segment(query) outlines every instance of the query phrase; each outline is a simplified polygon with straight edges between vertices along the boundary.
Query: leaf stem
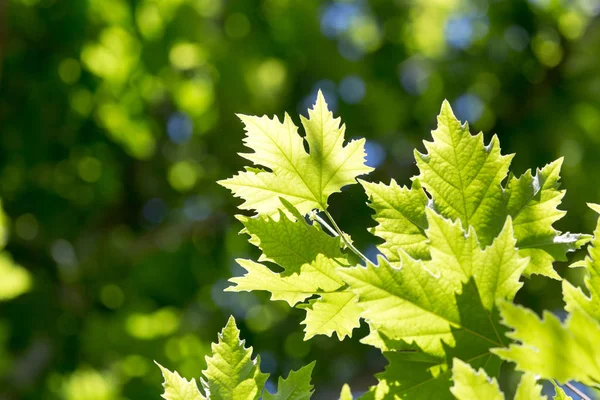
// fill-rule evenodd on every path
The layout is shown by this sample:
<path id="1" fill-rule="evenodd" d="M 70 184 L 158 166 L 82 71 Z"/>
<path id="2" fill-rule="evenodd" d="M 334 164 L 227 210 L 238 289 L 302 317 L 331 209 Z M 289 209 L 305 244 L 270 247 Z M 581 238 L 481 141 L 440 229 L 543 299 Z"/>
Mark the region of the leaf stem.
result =
<path id="1" fill-rule="evenodd" d="M 591 398 L 584 393 L 582 391 L 572 384 L 568 382 L 563 385 L 565 386 L 570 389 L 570 390 L 576 394 L 583 400 L 591 400 Z"/>
<path id="2" fill-rule="evenodd" d="M 353 252 L 367 264 L 371 263 L 369 259 L 362 253 L 348 240 L 335 221 L 331 215 L 327 210 L 324 210 L 325 215 L 327 216 L 333 227 L 337 233 L 342 239 L 348 248 Z M 326 226 L 331 229 L 327 224 Z"/>
<path id="3" fill-rule="evenodd" d="M 317 212 L 312 213 L 312 217 L 328 230 L 334 237 L 341 236 L 327 223 L 324 219 L 319 216 Z"/>

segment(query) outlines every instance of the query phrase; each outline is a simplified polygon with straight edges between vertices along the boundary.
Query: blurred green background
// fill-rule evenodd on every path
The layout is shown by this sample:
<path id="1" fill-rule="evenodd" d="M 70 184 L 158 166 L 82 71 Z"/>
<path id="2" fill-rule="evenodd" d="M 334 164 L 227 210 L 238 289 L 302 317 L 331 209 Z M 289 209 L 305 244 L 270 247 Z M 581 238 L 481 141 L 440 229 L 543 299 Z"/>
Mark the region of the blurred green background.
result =
<path id="1" fill-rule="evenodd" d="M 596 0 L 399 0 L 393 1 L 225 0 L 0 0 L 0 196 L 6 216 L 0 217 L 0 400 L 30 399 L 106 400 L 159 398 L 162 380 L 154 359 L 190 378 L 199 376 L 210 345 L 230 314 L 235 315 L 246 339 L 263 358 L 263 369 L 277 376 L 316 358 L 315 380 L 318 398 L 333 398 L 345 381 L 362 390 L 373 382 L 372 373 L 383 370 L 384 362 L 378 352 L 357 342 L 366 332 L 364 327 L 343 342 L 325 336 L 302 342 L 302 310 L 292 310 L 283 302 L 268 302 L 268 295 L 222 292 L 228 278 L 242 273 L 233 258 L 259 256 L 238 232 L 242 226 L 233 218 L 238 202 L 214 181 L 230 176 L 242 167 L 242 125 L 233 113 L 291 115 L 297 123 L 321 88 L 331 108 L 347 123 L 347 138 L 367 137 L 368 164 L 378 168 L 369 179 L 388 182 L 392 177 L 405 185 L 416 171 L 411 151 L 429 137 L 443 98 L 449 99 L 458 117 L 469 120 L 473 131 L 498 134 L 505 153 L 517 152 L 512 168 L 516 175 L 564 155 L 563 186 L 569 190 L 563 206 L 571 212 L 557 225 L 560 230 L 591 232 L 595 220 L 584 202 L 600 202 L 600 67 L 600 3 Z M 377 240 L 365 231 L 374 224 L 363 193 L 355 185 L 331 198 L 332 214 L 364 251 L 373 256 Z M 517 298 L 537 310 L 562 308 L 558 282 L 533 277 Z M 557 270 L 574 281 L 581 278 L 559 264 Z"/>

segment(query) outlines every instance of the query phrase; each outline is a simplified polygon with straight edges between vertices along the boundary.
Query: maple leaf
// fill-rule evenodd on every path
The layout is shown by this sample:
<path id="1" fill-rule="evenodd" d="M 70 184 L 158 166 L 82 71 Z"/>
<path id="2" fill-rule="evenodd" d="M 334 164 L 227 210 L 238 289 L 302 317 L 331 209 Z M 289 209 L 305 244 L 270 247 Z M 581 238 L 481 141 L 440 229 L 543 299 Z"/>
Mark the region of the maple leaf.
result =
<path id="1" fill-rule="evenodd" d="M 353 400 L 353 396 L 349 385 L 348 384 L 344 384 L 342 388 L 340 393 L 339 400 Z"/>
<path id="2" fill-rule="evenodd" d="M 584 261 L 573 266 L 582 266 L 586 268 L 585 285 L 589 293 L 588 297 L 581 289 L 577 288 L 567 281 L 563 281 L 563 294 L 566 304 L 565 309 L 570 312 L 580 310 L 595 320 L 600 321 L 600 218 L 594 231 L 594 236 L 593 240 L 588 248 L 588 255 Z M 594 204 L 588 204 L 595 211 L 600 213 L 600 205 Z"/>
<path id="3" fill-rule="evenodd" d="M 494 353 L 506 360 L 515 362 L 517 369 L 533 373 L 547 379 L 554 379 L 561 383 L 575 380 L 587 385 L 600 385 L 600 351 L 597 344 L 600 339 L 600 324 L 578 309 L 571 313 L 563 325 L 555 315 L 545 311 L 542 320 L 534 312 L 523 307 L 506 303 L 500 307 L 504 324 L 514 329 L 506 335 L 518 342 L 506 348 L 493 349 Z"/>
<path id="4" fill-rule="evenodd" d="M 455 358 L 453 365 L 452 373 L 454 384 L 451 389 L 452 394 L 459 400 L 485 399 L 490 400 L 504 400 L 504 397 L 495 378 L 490 379 L 482 368 L 476 372 L 469 364 Z"/>
<path id="5" fill-rule="evenodd" d="M 420 171 L 418 178 L 422 185 L 432 196 L 435 209 L 441 214 L 453 220 L 460 220 L 464 228 L 474 227 L 483 245 L 490 243 L 502 227 L 504 219 L 496 217 L 503 214 L 504 202 L 501 182 L 506 177 L 512 156 L 501 155 L 498 138 L 494 135 L 488 146 L 484 145 L 482 132 L 473 137 L 469 132 L 468 123 L 462 124 L 454 115 L 449 103 L 444 101 L 438 119 L 438 128 L 432 132 L 433 142 L 424 142 L 428 154 L 422 154 L 415 150 L 415 158 Z"/>
<path id="6" fill-rule="evenodd" d="M 552 267 L 552 261 L 567 261 L 565 254 L 578 249 L 591 239 L 591 235 L 573 234 L 568 233 L 562 234 L 551 226 L 567 213 L 557 208 L 565 194 L 565 190 L 559 190 L 560 169 L 562 164 L 562 158 L 547 165 L 533 175 L 530 170 L 518 178 L 511 177 L 506 189 L 507 197 L 507 214 L 513 217 L 513 224 L 518 247 L 522 256 L 530 256 L 530 263 L 525 271 L 525 275 L 540 274 L 556 279 L 561 279 Z"/>
<path id="7" fill-rule="evenodd" d="M 201 381 L 208 398 L 212 400 L 228 400 L 232 399 L 249 400 L 255 400 L 261 397 L 268 375 L 260 371 L 260 357 L 252 358 L 252 347 L 244 348 L 244 341 L 240 340 L 239 331 L 234 320 L 231 316 L 228 322 L 219 335 L 218 343 L 211 344 L 212 356 L 206 357 L 207 369 L 202 372 L 204 377 Z"/>
<path id="8" fill-rule="evenodd" d="M 321 294 L 319 298 L 310 301 L 309 305 L 303 305 L 307 312 L 306 318 L 302 322 L 305 326 L 305 341 L 318 334 L 322 334 L 329 335 L 335 332 L 339 340 L 343 340 L 345 336 L 351 337 L 353 329 L 360 327 L 360 316 L 362 312 L 362 308 L 358 306 L 358 299 L 356 295 L 349 291 L 341 291 Z"/>
<path id="9" fill-rule="evenodd" d="M 573 266 L 585 266 L 587 273 L 585 283 L 591 296 L 586 296 L 582 291 L 566 281 L 563 282 L 563 293 L 567 309 L 570 313 L 564 323 L 549 312 L 545 312 L 542 320 L 532 311 L 519 306 L 504 304 L 501 309 L 504 324 L 514 330 L 506 335 L 518 342 L 506 348 L 493 349 L 494 353 L 507 360 L 515 362 L 518 369 L 538 374 L 547 379 L 553 379 L 562 383 L 575 380 L 587 385 L 600 385 L 600 351 L 596 345 L 600 339 L 600 218 L 594 232 L 594 237 L 588 249 L 588 257 L 581 263 L 577 263 Z M 600 205 L 589 204 L 595 211 L 600 212 Z"/>
<path id="10" fill-rule="evenodd" d="M 483 369 L 475 370 L 471 365 L 455 358 L 453 365 L 452 373 L 454 384 L 450 390 L 457 400 L 471 400 L 475 399 L 498 400 L 504 400 L 505 396 L 500 390 L 497 380 L 489 377 Z M 514 399 L 517 400 L 547 400 L 546 396 L 542 394 L 542 386 L 537 384 L 537 380 L 533 374 L 522 374 Z"/>
<path id="11" fill-rule="evenodd" d="M 281 123 L 277 117 L 272 118 L 239 115 L 246 128 L 245 145 L 255 152 L 239 154 L 259 166 L 269 168 L 269 171 L 252 168 L 239 173 L 231 178 L 217 182 L 232 191 L 234 195 L 245 200 L 239 208 L 249 210 L 255 210 L 257 213 L 277 217 L 281 197 L 293 204 L 303 215 L 314 209 L 326 210 L 329 195 L 341 190 L 343 186 L 355 183 L 357 176 L 369 173 L 373 169 L 365 165 L 364 139 L 353 140 L 344 146 L 345 125 L 340 125 L 340 118 L 334 118 L 328 107 L 322 94 L 319 90 L 316 102 L 309 112 L 309 118 L 301 118 L 306 134 L 305 139 L 298 135 L 298 130 L 287 113 Z M 308 145 L 309 153 L 304 148 L 305 140 Z"/>
<path id="12" fill-rule="evenodd" d="M 356 294 L 344 290 L 344 282 L 335 268 L 351 266 L 347 256 L 341 251 L 341 237 L 333 237 L 323 232 L 319 225 L 309 224 L 299 212 L 288 202 L 282 200 L 288 215 L 281 210 L 277 219 L 267 216 L 248 217 L 237 216 L 245 227 L 242 233 L 250 234 L 250 242 L 263 251 L 258 261 L 275 263 L 284 269 L 277 274 L 263 264 L 241 259 L 236 261 L 248 272 L 243 276 L 231 278 L 229 281 L 237 285 L 226 288 L 226 291 L 244 291 L 263 290 L 271 292 L 271 300 L 285 300 L 289 305 L 306 309 L 307 315 L 305 321 L 305 340 L 318 334 L 331 335 L 335 332 L 341 341 L 345 336 L 350 336 L 353 329 L 359 326 L 359 318 L 362 310 L 357 304 Z M 308 303 L 300 303 L 313 296 L 319 296 Z"/>
<path id="13" fill-rule="evenodd" d="M 207 400 L 200 392 L 195 381 L 195 379 L 187 380 L 179 375 L 176 371 L 172 372 L 157 363 L 157 364 L 161 370 L 164 380 L 163 386 L 165 390 L 161 397 L 162 397 L 166 400 Z"/>
<path id="14" fill-rule="evenodd" d="M 458 223 L 445 218 L 426 208 L 428 227 L 424 234 L 428 237 L 431 260 L 415 260 L 403 251 L 399 251 L 401 268 L 394 267 L 384 258 L 379 258 L 379 265 L 370 264 L 365 267 L 339 268 L 339 273 L 359 297 L 359 304 L 364 310 L 362 314 L 373 332 L 377 332 L 380 342 L 371 336 L 369 340 L 384 350 L 394 350 L 385 354 L 390 362 L 385 372 L 378 377 L 380 382 L 374 392 L 389 393 L 402 398 L 409 398 L 416 385 L 422 398 L 441 398 L 441 393 L 449 394 L 450 364 L 453 357 L 476 362 L 488 363 L 491 356 L 489 349 L 502 342 L 503 330 L 497 319 L 495 308 L 498 301 L 512 299 L 521 286 L 519 279 L 528 259 L 521 258 L 516 247 L 510 217 L 498 236 L 486 249 L 481 249 L 476 232 L 472 227 L 467 231 Z M 406 351 L 418 353 L 406 356 Z"/>
<path id="15" fill-rule="evenodd" d="M 425 214 L 425 209 L 429 201 L 421 187 L 418 180 L 414 181 L 411 188 L 401 187 L 392 179 L 390 185 L 370 183 L 363 180 L 359 180 L 370 200 L 369 206 L 375 210 L 374 219 L 379 223 L 369 232 L 383 239 L 384 243 L 378 246 L 379 250 L 385 255 L 388 260 L 394 263 L 399 261 L 398 250 L 401 249 L 415 259 L 424 259 L 429 258 L 429 252 L 427 244 L 427 238 L 424 232 L 427 227 L 427 222 Z"/>
<path id="16" fill-rule="evenodd" d="M 290 371 L 287 378 L 284 379 L 280 377 L 278 381 L 277 390 L 276 394 L 271 394 L 266 390 L 263 396 L 263 400 L 306 400 L 310 399 L 313 393 L 313 387 L 311 383 L 311 376 L 315 365 L 315 361 L 295 371 Z"/>
<path id="17" fill-rule="evenodd" d="M 393 264 L 397 264 L 399 248 L 418 259 L 429 259 L 429 254 L 424 233 L 426 227 L 424 216 L 424 210 L 430 202 L 433 209 L 447 218 L 460 221 L 465 230 L 472 226 L 476 231 L 482 246 L 488 245 L 498 234 L 508 216 L 512 217 L 517 244 L 523 257 L 529 257 L 529 264 L 524 272 L 525 275 L 540 274 L 561 279 L 552 267 L 552 261 L 566 261 L 565 253 L 579 248 L 591 238 L 587 235 L 573 234 L 562 234 L 551 226 L 565 214 L 557 208 L 566 192 L 559 189 L 560 167 L 563 160 L 558 160 L 537 171 L 534 176 L 529 170 L 519 178 L 510 177 L 506 189 L 500 184 L 507 176 L 512 155 L 501 155 L 498 137 L 494 135 L 489 144 L 485 146 L 482 133 L 471 135 L 467 123 L 461 124 L 454 115 L 448 102 L 444 102 L 439 116 L 437 129 L 432 132 L 433 142 L 425 142 L 426 155 L 415 151 L 415 157 L 420 173 L 413 180 L 412 188 L 401 188 L 393 179 L 390 185 L 361 182 L 370 200 L 369 206 L 375 210 L 374 219 L 379 223 L 370 231 L 385 241 L 377 247 Z M 424 193 L 422 187 L 430 194 L 431 200 Z"/>
<path id="18" fill-rule="evenodd" d="M 279 380 L 276 393 L 272 394 L 265 390 L 265 385 L 269 374 L 260 372 L 260 357 L 252 358 L 252 348 L 244 348 L 244 341 L 240 339 L 240 332 L 236 326 L 234 318 L 230 317 L 228 322 L 219 335 L 219 342 L 211 344 L 212 356 L 206 357 L 207 369 L 201 372 L 205 376 L 201 380 L 206 396 L 201 393 L 194 379 L 188 380 L 180 376 L 178 372 L 172 372 L 157 363 L 164 377 L 163 385 L 165 390 L 162 396 L 165 400 L 255 400 L 261 398 L 265 400 L 309 400 L 313 392 L 311 377 L 315 362 L 303 367 L 296 371 L 290 371 L 287 378 Z"/>

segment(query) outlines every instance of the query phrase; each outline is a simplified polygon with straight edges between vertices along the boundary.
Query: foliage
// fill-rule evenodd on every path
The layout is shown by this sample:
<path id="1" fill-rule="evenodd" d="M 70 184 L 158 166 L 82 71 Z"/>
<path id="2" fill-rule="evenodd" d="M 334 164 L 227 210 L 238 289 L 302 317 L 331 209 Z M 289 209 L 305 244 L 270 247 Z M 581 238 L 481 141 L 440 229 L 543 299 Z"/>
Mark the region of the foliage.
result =
<path id="1" fill-rule="evenodd" d="M 504 359 L 515 362 L 520 370 L 533 372 L 546 379 L 553 379 L 562 383 L 575 380 L 596 388 L 600 383 L 600 373 L 599 366 L 600 355 L 595 344 L 600 338 L 600 302 L 598 294 L 599 287 L 598 282 L 600 267 L 600 220 L 599 218 L 592 243 L 588 248 L 588 256 L 583 262 L 572 265 L 576 267 L 581 266 L 587 269 L 586 286 L 590 296 L 584 294 L 581 289 L 575 287 L 567 281 L 563 281 L 563 294 L 566 305 L 565 309 L 570 312 L 562 325 L 556 316 L 546 312 L 541 320 L 531 311 L 518 306 L 507 304 L 502 306 L 503 323 L 514 330 L 507 335 L 517 342 L 506 349 L 496 349 L 495 353 Z M 591 203 L 590 207 L 600 213 L 600 206 Z"/>
<path id="2" fill-rule="evenodd" d="M 239 258 L 238 262 L 248 274 L 231 279 L 233 291 L 271 291 L 271 300 L 283 300 L 293 307 L 307 308 L 305 341 L 317 334 L 350 336 L 361 318 L 368 323 L 370 334 L 361 341 L 382 350 L 389 361 L 385 371 L 377 376 L 379 382 L 361 399 L 414 398 L 504 399 L 496 379 L 500 370 L 500 357 L 517 362 L 517 368 L 527 371 L 516 390 L 516 399 L 544 399 L 538 377 L 565 383 L 575 380 L 588 385 L 598 385 L 597 354 L 590 352 L 600 328 L 593 315 L 600 307 L 568 283 L 563 284 L 569 294 L 566 305 L 572 314 L 564 328 L 551 314 L 541 323 L 533 313 L 511 304 L 522 285 L 521 278 L 536 273 L 560 280 L 551 264 L 592 239 L 589 235 L 560 233 L 551 226 L 566 213 L 556 209 L 565 193 L 558 188 L 560 161 L 552 163 L 533 174 L 529 171 L 519 178 L 511 177 L 503 188 L 512 156 L 502 156 L 496 136 L 485 146 L 482 133 L 472 136 L 467 125 L 459 123 L 447 101 L 443 103 L 432 142 L 424 142 L 428 154 L 415 153 L 420 172 L 410 189 L 363 182 L 379 225 L 372 232 L 386 240 L 376 265 L 359 252 L 327 211 L 327 198 L 321 201 L 322 175 L 332 176 L 329 163 L 310 163 L 305 157 L 323 158 L 322 147 L 309 143 L 310 154 L 303 153 L 303 142 L 287 114 L 284 125 L 275 119 L 242 117 L 247 127 L 246 145 L 256 152 L 246 158 L 273 171 L 256 173 L 255 166 L 247 167 L 246 175 L 269 174 L 270 185 L 261 180 L 235 178 L 219 182 L 246 201 L 240 208 L 255 210 L 253 217 L 238 216 L 250 238 L 250 242 L 261 250 L 260 263 Z M 305 124 L 307 141 L 315 139 L 309 130 L 320 132 L 320 143 L 338 143 L 330 152 L 344 152 L 343 135 L 319 92 L 314 109 L 322 112 L 311 125 Z M 255 377 L 246 381 L 249 386 L 236 394 L 232 394 L 242 381 L 224 365 L 220 382 L 230 376 L 227 398 L 257 398 L 264 382 Z M 593 292 L 600 290 L 591 283 L 597 281 L 596 248 L 600 245 L 595 238 L 585 265 L 592 273 L 587 281 Z M 299 181 L 284 190 L 286 172 L 278 168 L 285 162 L 298 159 L 298 148 L 304 161 L 287 171 Z M 367 265 L 355 267 L 344 254 L 354 251 Z M 303 210 L 308 197 L 291 193 L 302 189 L 300 182 L 315 195 Z M 359 174 L 368 172 L 360 159 L 348 168 Z M 280 207 L 275 214 L 272 197 L 278 184 Z M 266 127 L 260 134 L 247 124 L 261 120 Z M 258 376 L 260 370 L 244 368 L 246 376 Z M 283 272 L 275 272 L 264 263 L 277 264 Z M 511 338 L 522 343 L 505 348 Z M 322 210 L 333 226 L 317 215 Z M 516 330 L 508 335 L 502 323 Z M 341 396 L 350 397 L 347 386 Z M 230 355 L 223 360 L 243 359 Z M 205 383 L 209 397 L 214 396 Z M 555 398 L 562 397 L 559 387 Z"/>
<path id="3" fill-rule="evenodd" d="M 310 328 L 323 307 L 336 303 L 326 298 L 351 294 L 321 293 L 297 303 L 309 308 L 290 307 L 285 301 L 266 302 L 270 292 L 222 292 L 228 278 L 245 274 L 233 259 L 251 259 L 271 268 L 270 261 L 258 261 L 261 251 L 236 234 L 242 226 L 233 218 L 238 200 L 213 182 L 232 175 L 250 162 L 233 155 L 244 151 L 238 113 L 282 116 L 287 109 L 302 136 L 303 127 L 295 115 L 313 105 L 319 87 L 334 114 L 343 116 L 347 141 L 365 137 L 366 165 L 376 168 L 365 181 L 406 184 L 417 171 L 411 151 L 434 126 L 442 99 L 447 97 L 460 120 L 469 120 L 472 132 L 498 133 L 504 153 L 517 153 L 510 166 L 516 175 L 565 155 L 560 171 L 569 194 L 561 200 L 570 213 L 554 225 L 560 231 L 591 232 L 595 220 L 582 201 L 600 202 L 600 192 L 589 180 L 600 173 L 600 94 L 598 75 L 599 11 L 593 1 L 441 1 L 153 0 L 0 0 L 0 191 L 8 230 L 0 270 L 14 294 L 25 281 L 28 291 L 0 302 L 0 399 L 48 400 L 146 399 L 158 397 L 161 373 L 151 362 L 156 359 L 190 379 L 204 370 L 214 335 L 233 313 L 244 337 L 263 355 L 263 370 L 277 377 L 318 358 L 313 379 L 318 395 L 335 398 L 344 382 L 350 382 L 356 395 L 374 382 L 372 375 L 384 369 L 385 358 L 377 349 L 358 343 L 369 332 L 368 324 L 356 322 L 326 328 L 333 335 L 342 334 L 344 341 L 332 340 Z M 375 240 L 364 227 L 372 225 L 361 185 L 351 185 L 326 199 L 330 212 L 358 249 L 375 262 Z M 537 311 L 562 309 L 562 297 L 555 294 L 561 282 L 533 274 L 519 291 L 515 301 Z M 578 287 L 584 271 L 557 261 L 553 271 Z M 412 231 L 385 239 L 379 249 L 411 237 Z M 346 249 L 342 257 L 355 266 L 358 258 Z M 417 250 L 427 249 L 417 240 Z"/>
<path id="4" fill-rule="evenodd" d="M 252 347 L 244 348 L 244 341 L 240 340 L 239 331 L 232 316 L 225 327 L 219 335 L 219 342 L 212 345 L 212 356 L 207 358 L 207 369 L 203 371 L 202 385 L 206 396 L 202 395 L 193 378 L 189 381 L 182 377 L 176 372 L 172 372 L 159 365 L 165 380 L 163 384 L 165 391 L 162 397 L 167 400 L 202 400 L 207 398 L 217 400 L 237 399 L 254 400 L 261 398 L 268 400 L 304 400 L 309 399 L 313 391 L 310 381 L 314 363 L 295 371 L 290 371 L 286 379 L 279 378 L 277 392 L 273 395 L 264 389 L 269 374 L 260 372 L 260 357 L 252 358 Z"/>

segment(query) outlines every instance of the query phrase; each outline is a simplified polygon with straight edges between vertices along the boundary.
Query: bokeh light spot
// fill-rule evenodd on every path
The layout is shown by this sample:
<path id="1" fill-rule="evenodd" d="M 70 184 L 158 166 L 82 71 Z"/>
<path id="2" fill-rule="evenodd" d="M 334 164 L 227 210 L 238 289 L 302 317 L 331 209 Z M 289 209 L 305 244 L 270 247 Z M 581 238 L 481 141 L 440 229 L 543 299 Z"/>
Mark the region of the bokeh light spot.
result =
<path id="1" fill-rule="evenodd" d="M 72 84 L 78 81 L 80 77 L 81 73 L 81 68 L 79 63 L 77 60 L 70 58 L 61 61 L 58 68 L 59 75 L 63 82 L 67 84 Z"/>
<path id="2" fill-rule="evenodd" d="M 194 187 L 198 180 L 200 167 L 195 163 L 188 161 L 179 161 L 171 166 L 169 169 L 168 178 L 170 185 L 176 190 L 182 192 L 188 191 Z"/>
<path id="3" fill-rule="evenodd" d="M 513 50 L 521 52 L 527 48 L 529 41 L 529 35 L 526 30 L 522 27 L 517 25 L 512 25 L 506 29 L 504 34 L 504 38 L 507 43 Z"/>
<path id="4" fill-rule="evenodd" d="M 304 340 L 304 334 L 301 332 L 291 332 L 286 338 L 284 344 L 284 349 L 286 354 L 292 358 L 301 359 L 308 355 L 311 347 L 311 343 Z"/>
<path id="5" fill-rule="evenodd" d="M 212 83 L 206 78 L 196 78 L 192 80 L 182 82 L 176 90 L 175 96 L 175 100 L 180 109 L 193 116 L 198 116 L 206 112 L 213 102 L 213 92 Z"/>
<path id="6" fill-rule="evenodd" d="M 77 165 L 78 169 L 79 175 L 81 179 L 89 183 L 95 182 L 99 180 L 102 174 L 102 165 L 99 160 L 93 157 L 87 156 L 81 159 Z"/>
<path id="7" fill-rule="evenodd" d="M 366 87 L 364 81 L 358 76 L 354 75 L 350 75 L 343 78 L 340 83 L 339 88 L 340 95 L 343 100 L 347 103 L 352 104 L 356 104 L 360 102 L 364 97 L 366 93 Z"/>
<path id="8" fill-rule="evenodd" d="M 121 307 L 125 299 L 125 295 L 122 289 L 116 285 L 112 284 L 109 284 L 102 287 L 100 294 L 100 298 L 102 302 L 107 308 L 114 309 Z"/>
<path id="9" fill-rule="evenodd" d="M 169 53 L 169 61 L 176 68 L 184 70 L 195 68 L 203 64 L 206 59 L 206 54 L 198 44 L 184 42 L 175 44 L 171 49 Z"/>
<path id="10" fill-rule="evenodd" d="M 464 49 L 469 47 L 473 40 L 473 23 L 471 18 L 462 15 L 458 15 L 450 18 L 446 21 L 445 34 L 447 42 L 453 47 L 459 49 Z"/>
<path id="11" fill-rule="evenodd" d="M 153 198 L 146 203 L 142 210 L 143 217 L 150 222 L 158 224 L 158 223 L 162 222 L 166 215 L 167 211 L 167 207 L 163 200 L 159 198 Z"/>
<path id="12" fill-rule="evenodd" d="M 39 229 L 39 224 L 36 218 L 33 214 L 28 213 L 20 216 L 16 219 L 15 224 L 15 230 L 17 235 L 21 238 L 25 240 L 33 240 L 37 236 Z"/>
<path id="13" fill-rule="evenodd" d="M 172 113 L 167 122 L 167 133 L 171 141 L 174 143 L 180 144 L 185 142 L 192 136 L 193 132 L 193 123 L 191 119 L 184 113 Z"/>
<path id="14" fill-rule="evenodd" d="M 225 31 L 228 36 L 233 39 L 239 39 L 245 37 L 250 31 L 251 27 L 250 22 L 245 14 L 239 13 L 233 13 L 226 18 L 225 25 Z"/>
<path id="15" fill-rule="evenodd" d="M 547 67 L 551 68 L 557 66 L 561 61 L 563 57 L 563 50 L 555 34 L 538 34 L 532 41 L 532 47 L 536 56 L 541 63 Z"/>
<path id="16" fill-rule="evenodd" d="M 471 122 L 477 122 L 481 116 L 483 112 L 485 107 L 481 99 L 476 95 L 469 93 L 462 95 L 455 100 L 454 105 L 454 110 L 457 116 L 461 120 L 465 120 Z"/>
<path id="17" fill-rule="evenodd" d="M 413 95 L 418 95 L 424 92 L 428 87 L 428 81 L 430 74 L 430 69 L 427 62 L 423 59 L 415 57 L 406 61 L 400 65 L 399 70 L 401 84 L 407 92 Z"/>

